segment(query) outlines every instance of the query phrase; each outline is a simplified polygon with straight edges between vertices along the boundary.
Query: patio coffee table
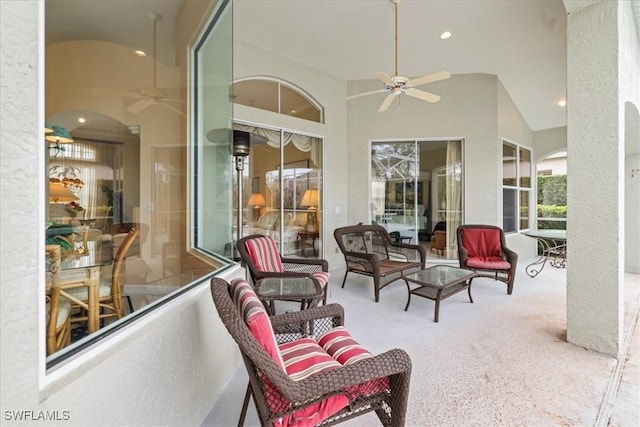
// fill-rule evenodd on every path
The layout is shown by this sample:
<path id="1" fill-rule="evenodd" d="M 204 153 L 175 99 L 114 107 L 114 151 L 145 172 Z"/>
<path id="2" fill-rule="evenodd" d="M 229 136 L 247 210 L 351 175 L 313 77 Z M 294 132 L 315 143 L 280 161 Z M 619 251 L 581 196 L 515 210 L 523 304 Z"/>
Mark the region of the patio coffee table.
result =
<path id="1" fill-rule="evenodd" d="M 401 277 L 407 285 L 408 293 L 408 300 L 405 309 L 407 311 L 410 303 L 412 294 L 435 301 L 434 321 L 438 323 L 440 301 L 449 297 L 467 288 L 470 301 L 473 302 L 471 295 L 471 281 L 476 275 L 474 271 L 459 268 L 447 265 L 436 265 L 411 274 L 403 275 Z M 409 283 L 418 284 L 417 288 L 411 289 Z"/>

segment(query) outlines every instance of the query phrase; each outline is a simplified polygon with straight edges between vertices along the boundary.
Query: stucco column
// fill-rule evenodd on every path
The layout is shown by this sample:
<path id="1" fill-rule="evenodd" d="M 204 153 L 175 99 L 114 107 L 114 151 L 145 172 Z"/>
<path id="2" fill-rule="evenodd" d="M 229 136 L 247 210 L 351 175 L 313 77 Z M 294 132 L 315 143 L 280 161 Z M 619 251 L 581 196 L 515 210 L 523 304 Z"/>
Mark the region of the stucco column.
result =
<path id="1" fill-rule="evenodd" d="M 567 118 L 568 182 L 567 196 L 568 212 L 567 234 L 568 238 L 567 297 L 567 340 L 573 344 L 607 354 L 617 356 L 621 346 L 622 328 L 622 311 L 624 223 L 624 195 L 621 176 L 624 172 L 624 156 L 621 129 L 622 118 L 619 106 L 618 49 L 618 1 L 602 1 L 569 13 L 567 25 L 567 78 L 568 114 Z"/>

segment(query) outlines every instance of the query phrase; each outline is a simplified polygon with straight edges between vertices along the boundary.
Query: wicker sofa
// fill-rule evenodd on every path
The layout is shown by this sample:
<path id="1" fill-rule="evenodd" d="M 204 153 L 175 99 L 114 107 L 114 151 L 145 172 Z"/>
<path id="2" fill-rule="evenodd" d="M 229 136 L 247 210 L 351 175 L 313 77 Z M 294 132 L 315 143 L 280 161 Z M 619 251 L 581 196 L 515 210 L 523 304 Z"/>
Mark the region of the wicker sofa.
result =
<path id="1" fill-rule="evenodd" d="M 334 304 L 269 317 L 252 288 L 244 279 L 236 279 L 230 283 L 215 277 L 211 282 L 211 292 L 218 314 L 239 348 L 249 376 L 249 383 L 238 425 L 243 425 L 249 398 L 253 397 L 261 426 L 317 425 L 332 425 L 374 410 L 384 426 L 402 426 L 405 422 L 412 362 L 404 350 L 394 349 L 378 355 L 373 355 L 353 339 L 344 327 L 344 314 L 341 306 Z"/>
<path id="2" fill-rule="evenodd" d="M 346 269 L 342 285 L 344 287 L 348 273 L 360 274 L 372 277 L 374 281 L 374 300 L 378 303 L 380 290 L 389 284 L 399 279 L 403 273 L 424 269 L 427 255 L 425 248 L 419 245 L 397 242 L 392 239 L 386 229 L 379 225 L 370 225 L 361 224 L 352 226 L 341 227 L 334 230 L 334 237 L 345 259 Z"/>

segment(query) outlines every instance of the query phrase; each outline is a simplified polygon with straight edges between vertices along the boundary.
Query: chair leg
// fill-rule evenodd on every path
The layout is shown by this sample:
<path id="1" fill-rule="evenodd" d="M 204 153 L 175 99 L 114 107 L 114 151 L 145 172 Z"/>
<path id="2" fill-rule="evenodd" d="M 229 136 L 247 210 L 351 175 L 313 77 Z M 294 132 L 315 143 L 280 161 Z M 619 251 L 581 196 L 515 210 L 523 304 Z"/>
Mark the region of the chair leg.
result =
<path id="1" fill-rule="evenodd" d="M 127 294 L 128 295 L 123 295 L 124 298 L 126 298 L 128 307 L 129 309 L 129 313 L 133 313 L 134 312 L 134 308 L 132 303 L 131 296 Z"/>
<path id="2" fill-rule="evenodd" d="M 246 415 L 246 412 L 248 408 L 249 401 L 251 394 L 250 384 L 248 384 L 247 387 L 240 416 L 238 423 L 238 427 L 243 427 Z"/>
<path id="3" fill-rule="evenodd" d="M 342 287 L 343 289 L 345 285 L 348 272 L 349 272 L 348 269 L 347 269 L 344 276 L 342 284 L 341 288 Z"/>

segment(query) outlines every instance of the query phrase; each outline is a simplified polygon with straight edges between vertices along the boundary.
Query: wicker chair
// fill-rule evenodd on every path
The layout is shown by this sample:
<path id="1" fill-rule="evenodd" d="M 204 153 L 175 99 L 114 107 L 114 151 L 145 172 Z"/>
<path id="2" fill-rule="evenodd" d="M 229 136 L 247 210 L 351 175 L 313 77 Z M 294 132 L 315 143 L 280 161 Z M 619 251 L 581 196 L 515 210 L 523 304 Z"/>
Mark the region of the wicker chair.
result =
<path id="1" fill-rule="evenodd" d="M 375 301 L 378 302 L 380 290 L 389 284 L 399 279 L 402 274 L 412 271 L 416 271 L 425 267 L 427 254 L 425 248 L 419 245 L 395 242 L 384 227 L 377 225 L 360 225 L 337 228 L 334 232 L 335 239 L 345 258 L 346 270 L 342 285 L 344 287 L 348 273 L 360 274 L 372 277 L 374 281 L 374 291 Z"/>
<path id="2" fill-rule="evenodd" d="M 272 236 L 267 236 L 254 234 L 240 239 L 237 244 L 237 249 L 242 260 L 248 268 L 254 284 L 259 280 L 266 277 L 312 276 L 317 279 L 320 284 L 324 289 L 323 304 L 326 304 L 327 299 L 329 275 L 328 270 L 328 262 L 323 259 L 283 258 L 279 252 L 275 241 Z"/>
<path id="3" fill-rule="evenodd" d="M 70 317 L 71 311 L 70 302 L 60 296 L 61 249 L 59 245 L 46 245 L 46 284 L 47 288 L 46 303 L 46 316 L 47 320 L 46 333 L 46 351 L 47 355 L 53 354 L 64 347 L 70 344 Z"/>
<path id="4" fill-rule="evenodd" d="M 517 253 L 506 247 L 504 231 L 500 227 L 489 225 L 468 225 L 460 225 L 457 230 L 458 255 L 460 267 L 475 271 L 479 277 L 488 277 L 506 283 L 508 296 L 512 294 L 518 257 Z"/>
<path id="5" fill-rule="evenodd" d="M 350 345 L 349 360 L 329 355 L 332 350 L 322 339 L 335 334 L 349 335 L 343 327 L 344 315 L 341 305 L 331 304 L 269 317 L 250 286 L 242 279 L 235 279 L 230 286 L 223 279 L 214 278 L 211 282 L 211 293 L 220 318 L 239 347 L 249 378 L 249 383 L 238 425 L 242 427 L 249 400 L 252 395 L 261 426 L 283 426 L 302 421 L 301 425 L 332 425 L 374 410 L 384 426 L 403 426 L 405 421 L 411 371 L 411 360 L 404 350 L 394 349 L 375 356 L 351 339 L 342 346 L 338 343 L 338 350 Z M 316 353 L 322 353 L 324 368 L 316 370 L 317 362 L 302 372 L 294 368 L 300 359 L 310 361 L 313 354 L 316 361 L 320 356 Z M 297 353 L 287 355 L 294 347 Z"/>

